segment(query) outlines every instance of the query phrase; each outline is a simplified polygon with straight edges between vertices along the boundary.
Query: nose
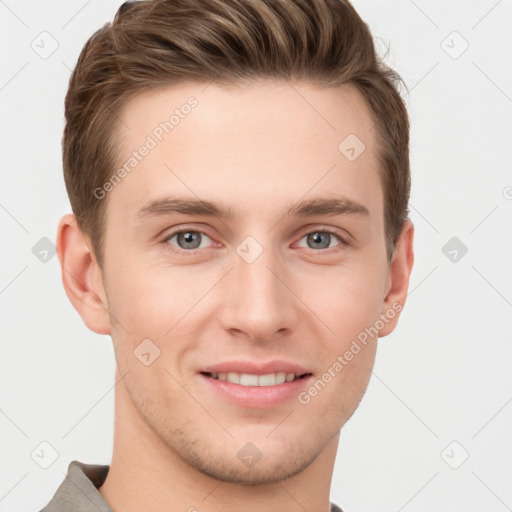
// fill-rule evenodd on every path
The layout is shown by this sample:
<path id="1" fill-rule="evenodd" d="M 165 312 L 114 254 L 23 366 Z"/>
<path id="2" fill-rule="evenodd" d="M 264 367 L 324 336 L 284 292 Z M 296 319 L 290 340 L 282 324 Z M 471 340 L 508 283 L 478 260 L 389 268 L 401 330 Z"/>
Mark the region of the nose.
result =
<path id="1" fill-rule="evenodd" d="M 249 262 L 238 254 L 233 254 L 233 269 L 223 281 L 225 299 L 220 316 L 220 320 L 224 329 L 239 337 L 245 337 L 254 342 L 262 343 L 274 341 L 279 337 L 290 333 L 293 327 L 297 325 L 299 301 L 293 290 L 293 278 L 286 270 L 286 265 L 273 250 L 266 248 L 255 261 Z"/>

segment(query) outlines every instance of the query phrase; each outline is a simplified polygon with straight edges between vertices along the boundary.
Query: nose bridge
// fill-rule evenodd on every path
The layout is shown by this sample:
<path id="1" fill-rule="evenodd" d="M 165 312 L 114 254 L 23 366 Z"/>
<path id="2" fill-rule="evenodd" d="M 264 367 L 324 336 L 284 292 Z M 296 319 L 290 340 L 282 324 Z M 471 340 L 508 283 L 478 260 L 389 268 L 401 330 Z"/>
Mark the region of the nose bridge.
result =
<path id="1" fill-rule="evenodd" d="M 294 301 L 294 295 L 284 283 L 288 284 L 281 258 L 272 248 L 268 238 L 265 246 L 252 237 L 247 237 L 236 249 L 236 253 L 233 254 L 234 266 L 229 278 L 227 296 L 224 305 L 224 313 L 223 320 L 225 329 L 234 329 L 245 332 L 251 339 L 263 341 L 270 339 L 278 331 L 291 328 L 296 323 Z"/>

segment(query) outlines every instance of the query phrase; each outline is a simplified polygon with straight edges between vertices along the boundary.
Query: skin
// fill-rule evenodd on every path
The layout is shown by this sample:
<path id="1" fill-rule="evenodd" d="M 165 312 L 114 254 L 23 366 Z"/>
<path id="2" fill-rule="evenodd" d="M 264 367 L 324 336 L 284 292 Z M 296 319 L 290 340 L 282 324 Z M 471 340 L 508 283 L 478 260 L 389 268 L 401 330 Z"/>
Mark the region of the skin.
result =
<path id="1" fill-rule="evenodd" d="M 62 217 L 58 230 L 58 251 L 66 293 L 90 330 L 111 335 L 117 363 L 114 448 L 110 471 L 100 492 L 114 510 L 197 511 L 328 511 L 331 479 L 341 429 L 357 407 L 367 387 L 374 362 L 378 338 L 392 333 L 399 319 L 398 311 L 307 405 L 294 398 L 269 408 L 238 407 L 207 387 L 197 372 L 206 365 L 239 358 L 262 361 L 280 359 L 304 365 L 318 379 L 348 350 L 357 336 L 396 304 L 404 306 L 413 262 L 413 224 L 406 220 L 390 263 L 386 256 L 384 232 L 384 200 L 378 168 L 372 118 L 362 96 L 350 83 L 336 89 L 322 89 L 310 84 L 263 80 L 248 85 L 224 87 L 216 84 L 186 84 L 138 95 L 125 106 L 117 135 L 122 143 L 120 165 L 173 110 L 193 95 L 199 103 L 108 195 L 104 268 L 98 266 L 89 238 L 80 231 L 72 214 Z M 212 201 L 232 208 L 236 215 L 230 220 L 195 215 L 173 214 L 135 219 L 136 212 L 149 201 L 168 195 Z M 334 193 L 364 205 L 370 214 L 316 215 L 305 219 L 286 215 L 289 207 L 307 199 L 332 197 Z M 355 161 L 349 161 L 337 147 L 350 132 L 357 135 L 367 148 Z M 149 339 L 160 349 L 160 356 L 147 367 L 132 353 L 143 339 Z M 235 250 L 247 236 L 252 236 L 264 250 L 254 262 L 248 264 Z M 194 254 L 179 237 L 163 240 L 180 229 L 206 232 Z M 241 463 L 236 453 L 250 441 L 263 455 L 251 468 Z M 318 248 L 308 235 L 322 231 L 327 248 Z M 346 243 L 322 230 L 336 230 Z"/>

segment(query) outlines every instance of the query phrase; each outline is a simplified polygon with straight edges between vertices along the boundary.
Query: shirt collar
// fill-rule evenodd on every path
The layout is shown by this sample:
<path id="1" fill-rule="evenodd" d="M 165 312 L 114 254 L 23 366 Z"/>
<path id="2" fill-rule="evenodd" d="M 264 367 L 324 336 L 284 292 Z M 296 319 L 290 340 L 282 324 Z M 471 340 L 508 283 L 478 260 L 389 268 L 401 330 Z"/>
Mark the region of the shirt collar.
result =
<path id="1" fill-rule="evenodd" d="M 86 464 L 75 460 L 69 463 L 66 477 L 47 506 L 40 512 L 64 512 L 69 510 L 70 505 L 73 505 L 73 512 L 114 512 L 98 491 L 98 489 L 104 482 L 110 469 L 110 465 Z"/>

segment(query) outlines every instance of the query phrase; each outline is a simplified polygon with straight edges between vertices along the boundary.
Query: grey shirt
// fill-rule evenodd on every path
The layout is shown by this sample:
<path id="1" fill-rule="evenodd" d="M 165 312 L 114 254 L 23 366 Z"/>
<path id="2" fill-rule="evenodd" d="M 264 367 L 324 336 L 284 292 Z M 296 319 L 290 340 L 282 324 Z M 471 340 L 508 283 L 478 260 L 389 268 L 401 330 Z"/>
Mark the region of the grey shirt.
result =
<path id="1" fill-rule="evenodd" d="M 113 512 L 113 510 L 99 493 L 98 489 L 104 482 L 107 476 L 110 466 L 108 465 L 99 465 L 85 464 L 75 460 L 70 462 L 66 477 L 47 506 L 41 512 Z M 331 503 L 331 512 L 342 512 L 342 510 L 335 504 Z"/>

